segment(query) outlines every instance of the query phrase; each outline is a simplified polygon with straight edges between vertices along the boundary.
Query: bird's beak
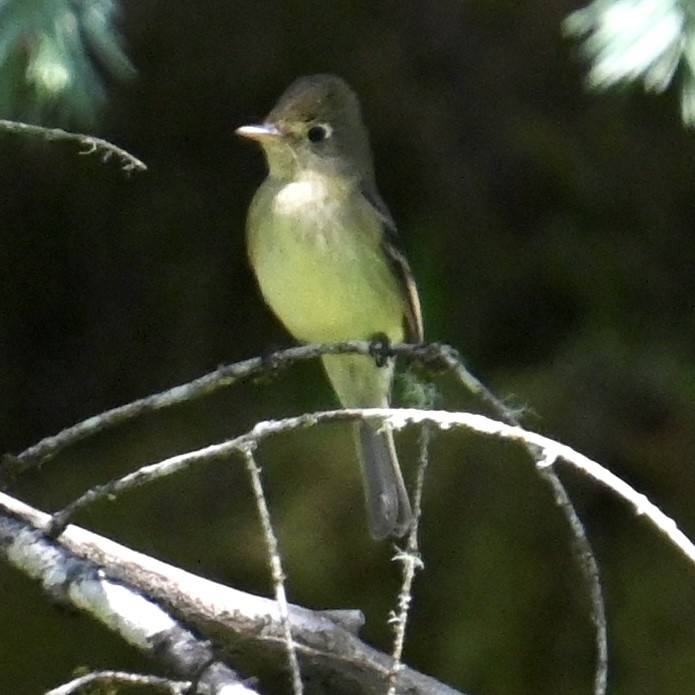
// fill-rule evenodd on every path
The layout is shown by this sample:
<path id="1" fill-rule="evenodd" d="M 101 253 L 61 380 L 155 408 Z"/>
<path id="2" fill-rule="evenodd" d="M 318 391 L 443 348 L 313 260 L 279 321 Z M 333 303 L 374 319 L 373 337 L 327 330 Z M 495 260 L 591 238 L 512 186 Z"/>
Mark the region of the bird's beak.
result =
<path id="1" fill-rule="evenodd" d="M 271 140 L 280 136 L 282 134 L 274 125 L 267 123 L 259 125 L 254 125 L 242 126 L 236 129 L 235 133 L 240 136 L 261 142 Z"/>

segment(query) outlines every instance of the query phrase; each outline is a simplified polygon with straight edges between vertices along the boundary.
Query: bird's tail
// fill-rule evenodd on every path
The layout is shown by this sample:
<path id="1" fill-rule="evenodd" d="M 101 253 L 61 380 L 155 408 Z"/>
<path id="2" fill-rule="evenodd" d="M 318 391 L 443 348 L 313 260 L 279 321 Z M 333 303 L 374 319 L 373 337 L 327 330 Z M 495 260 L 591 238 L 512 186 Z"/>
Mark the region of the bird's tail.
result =
<path id="1" fill-rule="evenodd" d="M 412 510 L 399 465 L 395 449 L 391 430 L 385 426 L 377 429 L 364 421 L 356 424 L 358 438 L 370 535 L 377 541 L 389 536 L 401 537 L 407 532 L 412 522 Z"/>

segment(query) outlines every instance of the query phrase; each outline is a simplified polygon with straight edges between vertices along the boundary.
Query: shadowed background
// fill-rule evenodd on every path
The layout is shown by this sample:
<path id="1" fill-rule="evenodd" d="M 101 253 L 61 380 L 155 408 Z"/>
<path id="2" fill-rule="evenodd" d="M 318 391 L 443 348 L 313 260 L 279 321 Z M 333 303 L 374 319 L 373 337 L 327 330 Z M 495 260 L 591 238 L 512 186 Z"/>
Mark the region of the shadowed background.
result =
<path id="1" fill-rule="evenodd" d="M 477 375 L 498 394 L 528 408 L 525 424 L 577 448 L 629 480 L 694 535 L 695 372 L 693 134 L 682 129 L 674 96 L 646 97 L 634 89 L 587 95 L 576 44 L 560 37 L 560 22 L 577 5 L 567 2 L 299 2 L 131 0 L 123 3 L 122 34 L 139 77 L 113 88 L 98 133 L 145 160 L 148 172 L 126 177 L 114 163 L 78 155 L 75 146 L 2 135 L 0 171 L 0 451 L 13 453 L 85 417 L 292 341 L 262 302 L 247 264 L 243 231 L 247 204 L 266 171 L 259 149 L 233 136 L 234 127 L 260 120 L 296 76 L 329 70 L 347 79 L 359 94 L 372 139 L 379 188 L 400 228 L 421 291 L 427 338 L 456 345 Z M 571 554 L 566 526 L 526 457 L 513 447 L 459 433 L 441 433 L 434 441 L 421 533 L 425 570 L 417 580 L 406 662 L 469 693 L 587 693 L 592 682 L 593 646 L 587 599 Z M 399 583 L 392 545 L 367 538 L 358 468 L 348 428 L 330 426 L 270 440 L 259 453 L 284 554 L 291 600 L 314 608 L 360 607 L 367 614 L 366 639 L 388 649 L 387 618 Z M 695 690 L 694 570 L 626 507 L 575 475 L 563 475 L 586 522 L 604 574 L 610 634 L 612 693 L 687 695 Z M 76 520 L 94 530 L 213 579 L 267 595 L 271 590 L 261 535 L 242 462 L 212 463 L 93 509 Z M 11 490 L 47 510 L 57 509 L 85 488 L 150 462 L 243 432 L 257 421 L 336 405 L 318 365 L 310 363 L 100 435 L 17 481 Z M 0 567 L 0 691 L 28 695 L 58 684 L 77 666 L 149 669 L 149 665 L 92 622 L 50 605 L 37 589 L 8 567 Z M 438 377 L 441 408 L 480 407 L 444 377 Z M 413 480 L 417 432 L 398 436 L 407 477 Z"/>

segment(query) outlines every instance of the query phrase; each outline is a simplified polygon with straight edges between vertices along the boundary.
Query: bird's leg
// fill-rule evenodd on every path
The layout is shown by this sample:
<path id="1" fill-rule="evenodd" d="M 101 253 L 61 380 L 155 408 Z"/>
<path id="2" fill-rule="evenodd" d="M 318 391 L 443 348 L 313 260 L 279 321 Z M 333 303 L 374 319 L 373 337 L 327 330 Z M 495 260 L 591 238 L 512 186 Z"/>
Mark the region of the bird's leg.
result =
<path id="1" fill-rule="evenodd" d="M 389 358 L 393 357 L 393 354 L 390 348 L 391 342 L 387 335 L 384 333 L 378 333 L 373 335 L 370 341 L 370 353 L 375 359 L 376 365 L 379 367 L 383 367 L 387 365 Z"/>

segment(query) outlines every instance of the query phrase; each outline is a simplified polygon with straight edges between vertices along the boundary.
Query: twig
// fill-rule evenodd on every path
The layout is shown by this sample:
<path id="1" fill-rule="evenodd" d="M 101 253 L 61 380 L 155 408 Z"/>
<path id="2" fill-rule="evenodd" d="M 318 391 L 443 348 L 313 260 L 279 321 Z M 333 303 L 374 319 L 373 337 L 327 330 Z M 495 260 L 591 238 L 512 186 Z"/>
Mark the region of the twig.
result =
<path id="1" fill-rule="evenodd" d="M 300 669 L 291 629 L 288 604 L 285 588 L 285 579 L 277 537 L 274 531 L 261 479 L 261 471 L 254 457 L 254 445 L 250 443 L 241 450 L 251 480 L 254 496 L 264 535 L 275 593 L 275 597 L 279 608 L 280 618 L 291 676 L 292 688 L 294 695 L 302 695 L 303 691 Z"/>
<path id="2" fill-rule="evenodd" d="M 537 461 L 537 469 L 542 477 L 550 486 L 557 504 L 563 511 L 571 527 L 576 556 L 580 559 L 580 568 L 586 580 L 589 590 L 589 596 L 591 607 L 591 617 L 596 631 L 595 636 L 595 641 L 597 653 L 597 661 L 594 676 L 594 693 L 601 695 L 606 692 L 608 673 L 608 658 L 607 621 L 598 565 L 586 535 L 584 527 L 568 497 L 566 489 L 550 466 L 545 460 Z M 544 457 L 548 455 L 548 450 L 545 450 Z"/>
<path id="3" fill-rule="evenodd" d="M 561 460 L 578 469 L 631 504 L 638 515 L 646 517 L 656 529 L 664 535 L 695 565 L 695 546 L 677 526 L 676 522 L 664 513 L 643 494 L 638 492 L 623 480 L 599 464 L 569 447 L 542 435 L 477 414 L 436 410 L 381 408 L 347 409 L 324 411 L 278 420 L 260 422 L 250 431 L 226 442 L 206 447 L 200 450 L 172 457 L 148 466 L 101 487 L 93 494 L 87 493 L 69 507 L 75 511 L 85 505 L 77 503 L 86 498 L 88 503 L 142 485 L 164 475 L 170 474 L 194 463 L 230 456 L 251 443 L 258 443 L 271 436 L 324 423 L 363 419 L 389 423 L 390 427 L 397 430 L 410 425 L 430 424 L 445 431 L 453 427 L 466 429 L 498 438 L 536 447 L 543 454 L 542 459 L 546 466 Z"/>
<path id="4" fill-rule="evenodd" d="M 46 437 L 17 455 L 5 455 L 0 468 L 0 477 L 15 476 L 50 459 L 66 448 L 100 432 L 125 423 L 141 415 L 161 410 L 208 395 L 246 379 L 300 362 L 314 359 L 323 354 L 351 353 L 369 355 L 375 354 L 375 345 L 365 341 L 350 341 L 336 344 L 311 344 L 277 351 L 264 358 L 254 358 L 223 366 L 210 373 L 192 381 L 109 410 L 71 426 L 54 435 Z M 464 383 L 477 382 L 454 357 L 455 352 L 450 346 L 435 344 L 429 345 L 392 344 L 379 349 L 383 356 L 404 356 L 430 366 L 453 370 L 456 377 Z"/>
<path id="5" fill-rule="evenodd" d="M 128 173 L 148 170 L 146 164 L 127 151 L 101 138 L 81 133 L 73 133 L 57 128 L 49 128 L 10 120 L 0 119 L 0 127 L 9 132 L 16 133 L 22 133 L 42 137 L 49 141 L 73 141 L 86 148 L 80 153 L 85 155 L 99 153 L 103 162 L 107 162 L 114 157 L 121 165 L 122 170 Z"/>
<path id="6" fill-rule="evenodd" d="M 412 598 L 412 588 L 416 571 L 424 569 L 424 565 L 420 553 L 418 540 L 419 532 L 419 525 L 422 509 L 422 498 L 426 473 L 429 462 L 429 448 L 432 435 L 432 426 L 428 423 L 424 423 L 420 429 L 419 448 L 419 464 L 417 470 L 417 477 L 413 502 L 413 524 L 408 535 L 407 548 L 403 551 L 399 551 L 393 559 L 401 563 L 403 576 L 398 597 L 398 609 L 391 621 L 395 628 L 395 638 L 392 653 L 394 664 L 390 675 L 388 695 L 396 695 L 399 671 L 403 668 L 402 657 L 405 641 L 406 631 Z"/>
<path id="7" fill-rule="evenodd" d="M 605 604 L 598 565 L 585 529 L 563 484 L 550 465 L 543 465 L 546 454 L 530 443 L 526 443 L 526 450 L 535 462 L 542 479 L 550 486 L 555 502 L 565 517 L 572 535 L 574 551 L 585 583 L 587 587 L 591 606 L 591 614 L 595 629 L 596 665 L 594 680 L 594 695 L 605 695 L 607 686 L 608 666 L 608 643 Z M 520 427 L 519 413 L 502 402 L 466 369 L 458 352 L 447 346 L 442 346 L 442 359 L 459 380 L 473 392 L 479 394 L 497 416 L 509 425 Z"/>

